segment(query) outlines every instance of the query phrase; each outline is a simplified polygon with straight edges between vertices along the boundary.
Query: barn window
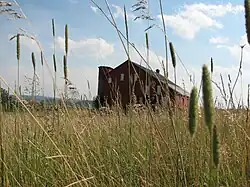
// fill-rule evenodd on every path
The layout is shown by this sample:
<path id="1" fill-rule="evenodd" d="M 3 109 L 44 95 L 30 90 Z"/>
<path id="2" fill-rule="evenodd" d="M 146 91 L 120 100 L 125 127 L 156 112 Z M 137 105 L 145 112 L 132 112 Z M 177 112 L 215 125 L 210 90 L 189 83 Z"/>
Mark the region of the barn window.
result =
<path id="1" fill-rule="evenodd" d="M 108 83 L 111 83 L 112 82 L 112 78 L 110 76 L 108 79 Z"/>
<path id="2" fill-rule="evenodd" d="M 120 76 L 120 81 L 124 81 L 124 75 L 123 72 Z"/>
<path id="3" fill-rule="evenodd" d="M 157 85 L 157 94 L 160 95 L 161 93 L 161 86 L 159 85 Z"/>

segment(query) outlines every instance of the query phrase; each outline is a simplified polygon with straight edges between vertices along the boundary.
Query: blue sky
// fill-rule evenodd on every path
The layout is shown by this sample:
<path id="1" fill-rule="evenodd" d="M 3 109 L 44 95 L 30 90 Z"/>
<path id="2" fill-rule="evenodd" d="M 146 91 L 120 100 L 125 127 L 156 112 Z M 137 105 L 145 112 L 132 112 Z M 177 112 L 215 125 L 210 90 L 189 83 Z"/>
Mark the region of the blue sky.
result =
<path id="1" fill-rule="evenodd" d="M 62 59 L 64 51 L 64 26 L 68 23 L 69 31 L 69 47 L 70 53 L 68 62 L 69 70 L 69 77 L 79 90 L 80 94 L 88 94 L 87 84 L 87 80 L 90 81 L 92 97 L 96 95 L 97 87 L 98 66 L 103 65 L 116 66 L 126 60 L 126 56 L 123 50 L 117 34 L 115 30 L 101 13 L 90 1 L 84 0 L 61 0 L 47 1 L 19 0 L 18 3 L 28 20 L 9 20 L 7 16 L 0 15 L 0 22 L 1 26 L 0 33 L 0 74 L 13 88 L 16 78 L 17 66 L 15 50 L 15 41 L 9 41 L 10 36 L 17 33 L 19 28 L 25 29 L 37 38 L 43 47 L 46 59 L 50 69 L 52 70 L 53 41 L 51 27 L 51 19 L 54 18 L 56 25 L 56 52 L 58 67 L 58 86 L 61 90 L 63 83 Z M 168 38 L 172 41 L 177 52 L 190 74 L 194 75 L 198 84 L 200 80 L 201 66 L 210 61 L 210 57 L 213 57 L 215 65 L 214 80 L 220 84 L 220 74 L 221 72 L 227 83 L 227 74 L 231 74 L 233 81 L 237 71 L 240 51 L 239 44 L 246 43 L 243 2 L 238 0 L 218 1 L 210 1 L 177 0 L 173 1 L 163 1 L 164 15 L 167 26 Z M 133 18 L 139 14 L 139 12 L 132 12 L 130 7 L 138 1 L 134 0 L 121 1 L 109 0 L 108 2 L 114 15 L 119 28 L 124 32 L 123 6 L 125 5 L 128 12 L 130 39 L 143 54 L 145 57 L 145 35 L 144 31 L 148 26 L 148 22 L 143 20 L 133 21 Z M 32 78 L 31 52 L 35 52 L 38 65 L 38 74 L 42 82 L 41 66 L 38 47 L 28 39 L 22 39 L 21 46 L 21 80 L 23 88 L 28 85 L 25 83 L 24 74 Z M 163 33 L 156 27 L 149 31 L 150 46 L 151 52 L 149 62 L 153 69 L 161 67 L 158 60 L 165 58 Z M 239 100 L 242 90 L 245 98 L 250 76 L 250 67 L 247 58 L 250 57 L 250 50 L 248 45 L 244 49 L 245 55 L 243 66 L 244 67 L 243 76 L 243 91 L 240 84 L 237 84 L 236 95 Z M 189 76 L 185 71 L 179 60 L 177 62 L 177 83 L 182 87 L 184 80 L 185 88 L 190 90 L 192 85 L 189 81 Z M 155 23 L 161 25 L 159 4 L 157 0 L 149 0 L 149 9 L 155 20 L 149 24 Z M 46 95 L 52 95 L 52 83 L 48 68 L 44 70 L 46 75 L 45 84 L 45 91 Z M 94 1 L 108 13 L 104 0 Z M 131 59 L 139 63 L 140 59 L 134 51 L 131 51 Z M 170 78 L 173 78 L 173 70 L 170 63 Z M 215 97 L 220 95 L 218 89 L 214 88 Z"/>

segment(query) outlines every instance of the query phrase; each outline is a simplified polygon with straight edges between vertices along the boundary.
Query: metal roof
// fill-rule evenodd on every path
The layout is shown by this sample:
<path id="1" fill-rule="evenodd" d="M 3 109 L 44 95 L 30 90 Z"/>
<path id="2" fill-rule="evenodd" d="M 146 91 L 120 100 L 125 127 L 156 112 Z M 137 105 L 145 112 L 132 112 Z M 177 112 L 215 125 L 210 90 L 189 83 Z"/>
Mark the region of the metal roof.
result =
<path id="1" fill-rule="evenodd" d="M 166 78 L 162 75 L 151 70 L 138 64 L 134 62 L 131 63 L 135 66 L 136 66 L 141 69 L 148 73 L 149 75 L 155 78 L 160 80 L 162 83 L 166 83 Z M 176 89 L 177 92 L 181 94 L 181 95 L 190 96 L 190 93 L 189 93 L 185 90 L 179 86 L 177 85 L 175 85 L 175 83 L 169 80 L 168 79 L 168 84 L 170 88 L 174 90 Z"/>

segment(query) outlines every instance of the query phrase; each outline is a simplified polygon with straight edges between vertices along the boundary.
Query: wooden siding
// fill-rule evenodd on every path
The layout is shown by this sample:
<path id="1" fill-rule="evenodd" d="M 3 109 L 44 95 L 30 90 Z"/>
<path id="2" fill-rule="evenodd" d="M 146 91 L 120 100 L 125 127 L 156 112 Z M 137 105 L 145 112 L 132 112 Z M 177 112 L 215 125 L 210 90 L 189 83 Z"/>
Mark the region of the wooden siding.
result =
<path id="1" fill-rule="evenodd" d="M 113 105 L 117 102 L 120 102 L 124 108 L 128 104 L 130 100 L 129 87 L 129 79 L 128 64 L 128 60 L 114 69 L 109 67 L 101 66 L 99 67 L 98 90 L 98 96 L 101 98 L 107 98 L 108 105 Z M 133 66 L 133 63 L 131 63 L 130 70 L 130 76 L 133 80 L 131 83 L 131 93 L 134 84 L 134 93 L 138 102 L 142 101 L 144 104 L 145 98 L 144 94 L 145 88 L 146 72 L 137 66 Z M 178 93 L 177 92 L 174 99 L 173 89 L 170 88 L 170 96 L 172 101 L 175 101 L 177 107 L 188 107 L 189 98 L 188 96 L 184 96 Z M 164 86 L 159 80 L 154 77 L 148 76 L 148 82 L 153 83 L 154 81 L 154 86 L 150 86 L 150 96 L 157 95 L 157 90 L 157 86 Z M 161 88 L 161 95 L 157 96 L 161 99 L 161 96 L 165 96 L 164 90 Z M 120 80 L 122 74 L 124 74 L 124 80 Z M 137 75 L 136 82 L 134 82 L 135 75 Z M 111 78 L 111 83 L 108 82 L 109 78 Z M 101 100 L 101 104 L 103 104 L 103 100 Z"/>

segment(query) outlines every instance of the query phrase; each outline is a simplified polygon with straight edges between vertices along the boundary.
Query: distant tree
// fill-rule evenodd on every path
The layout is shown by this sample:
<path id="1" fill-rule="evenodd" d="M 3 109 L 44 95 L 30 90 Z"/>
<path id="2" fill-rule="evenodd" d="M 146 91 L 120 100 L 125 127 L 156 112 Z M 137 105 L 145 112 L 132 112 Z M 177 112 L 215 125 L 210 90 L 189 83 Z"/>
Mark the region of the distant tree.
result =
<path id="1" fill-rule="evenodd" d="M 3 108 L 5 108 L 6 107 L 8 102 L 10 98 L 9 99 L 9 95 L 7 91 L 8 90 L 6 90 L 2 88 L 0 88 L 0 96 L 1 94 L 0 102 Z"/>
<path id="2" fill-rule="evenodd" d="M 5 89 L 0 87 L 0 105 L 1 105 L 3 110 L 6 111 L 15 111 L 13 110 L 17 109 L 19 101 L 18 103 L 18 101 L 15 97 L 15 96 L 10 95 L 8 91 Z M 20 104 L 19 106 L 19 110 L 20 112 L 23 108 Z"/>

